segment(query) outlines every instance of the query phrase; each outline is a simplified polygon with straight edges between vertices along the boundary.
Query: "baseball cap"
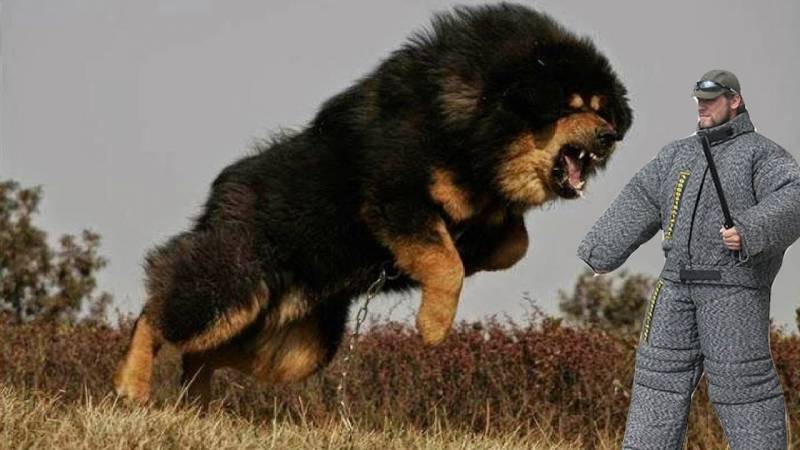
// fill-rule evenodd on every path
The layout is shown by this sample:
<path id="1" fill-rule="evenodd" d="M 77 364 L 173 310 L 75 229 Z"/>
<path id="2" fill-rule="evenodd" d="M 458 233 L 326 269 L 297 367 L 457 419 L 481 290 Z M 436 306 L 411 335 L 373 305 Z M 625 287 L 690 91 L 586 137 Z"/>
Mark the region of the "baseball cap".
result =
<path id="1" fill-rule="evenodd" d="M 693 96 L 702 99 L 712 99 L 732 90 L 736 93 L 741 94 L 740 84 L 736 76 L 730 71 L 720 69 L 717 69 L 706 72 L 695 84 L 693 90 Z"/>

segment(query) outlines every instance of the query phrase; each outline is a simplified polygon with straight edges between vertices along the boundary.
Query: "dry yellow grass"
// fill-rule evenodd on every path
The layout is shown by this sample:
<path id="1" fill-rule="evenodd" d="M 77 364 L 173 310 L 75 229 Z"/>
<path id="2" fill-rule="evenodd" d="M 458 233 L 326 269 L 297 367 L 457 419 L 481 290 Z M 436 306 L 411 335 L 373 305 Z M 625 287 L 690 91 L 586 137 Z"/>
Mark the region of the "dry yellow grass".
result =
<path id="1" fill-rule="evenodd" d="M 371 327 L 363 336 L 348 380 L 347 401 L 360 430 L 352 448 L 577 448 L 589 450 L 619 449 L 622 440 L 629 401 L 636 337 L 615 337 L 594 329 L 577 329 L 549 319 L 523 327 L 496 323 L 460 324 L 453 331 L 453 337 L 437 348 L 421 348 L 417 332 L 404 325 L 388 323 Z M 347 448 L 347 435 L 338 420 L 336 387 L 341 380 L 341 355 L 326 369 L 302 383 L 276 386 L 260 385 L 236 372 L 221 369 L 215 378 L 212 406 L 221 410 L 194 422 L 187 416 L 191 411 L 172 407 L 179 397 L 180 355 L 166 347 L 159 356 L 154 375 L 153 404 L 144 410 L 133 410 L 100 399 L 112 391 L 111 376 L 129 340 L 130 325 L 119 328 L 88 324 L 65 326 L 40 321 L 15 326 L 0 320 L 0 388 L 0 448 L 99 447 L 210 448 L 215 447 L 300 448 Z M 772 352 L 785 389 L 793 439 L 789 448 L 800 448 L 800 421 L 800 336 L 775 329 L 771 337 Z M 692 402 L 688 431 L 688 450 L 726 449 L 725 438 L 708 396 L 705 380 L 701 380 Z M 172 423 L 161 416 L 178 416 Z M 139 417 L 141 424 L 129 425 Z"/>
<path id="2" fill-rule="evenodd" d="M 485 436 L 436 426 L 424 431 L 399 428 L 388 424 L 381 430 L 356 430 L 350 435 L 341 423 L 332 423 L 322 427 L 303 423 L 280 423 L 276 421 L 260 421 L 234 416 L 218 408 L 204 415 L 193 409 L 177 405 L 162 407 L 132 408 L 118 403 L 110 397 L 96 401 L 90 399 L 80 403 L 66 404 L 46 394 L 23 391 L 0 385 L 0 448 L 50 449 L 55 448 L 78 449 L 193 449 L 210 448 L 215 450 L 230 449 L 395 449 L 478 449 L 494 450 L 515 449 L 579 449 L 580 443 L 553 442 L 550 434 L 545 430 L 534 430 L 524 436 L 518 433 L 501 436 Z"/>

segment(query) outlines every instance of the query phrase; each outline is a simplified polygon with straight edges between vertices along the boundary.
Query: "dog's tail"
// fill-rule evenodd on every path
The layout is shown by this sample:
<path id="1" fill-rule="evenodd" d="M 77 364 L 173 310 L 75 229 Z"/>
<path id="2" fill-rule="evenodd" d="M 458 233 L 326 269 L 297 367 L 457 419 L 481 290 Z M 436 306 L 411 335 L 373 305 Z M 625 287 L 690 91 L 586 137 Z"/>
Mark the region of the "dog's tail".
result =
<path id="1" fill-rule="evenodd" d="M 143 313 L 166 341 L 174 344 L 186 352 L 198 352 L 216 347 L 228 341 L 256 320 L 268 300 L 268 289 L 265 283 L 261 263 L 255 252 L 254 239 L 247 228 L 234 226 L 228 226 L 208 230 L 183 233 L 149 253 L 146 259 L 147 288 L 150 298 Z"/>

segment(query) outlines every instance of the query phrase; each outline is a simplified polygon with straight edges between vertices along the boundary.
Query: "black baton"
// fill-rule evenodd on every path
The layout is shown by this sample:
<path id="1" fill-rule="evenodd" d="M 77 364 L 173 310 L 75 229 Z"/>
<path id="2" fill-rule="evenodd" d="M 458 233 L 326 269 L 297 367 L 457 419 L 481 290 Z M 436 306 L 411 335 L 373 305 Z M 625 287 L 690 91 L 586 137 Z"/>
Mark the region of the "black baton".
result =
<path id="1" fill-rule="evenodd" d="M 710 147 L 706 133 L 702 133 L 700 136 L 703 149 L 712 177 L 723 212 L 725 221 L 724 225 L 726 229 L 734 226 L 722 188 L 710 149 Z"/>
<path id="2" fill-rule="evenodd" d="M 734 225 L 726 200 L 711 152 L 707 134 L 706 132 L 698 132 L 706 159 L 712 176 L 713 183 L 714 183 L 724 216 L 724 228 L 728 229 L 733 227 Z M 737 257 L 738 259 L 738 250 L 735 250 Z"/>

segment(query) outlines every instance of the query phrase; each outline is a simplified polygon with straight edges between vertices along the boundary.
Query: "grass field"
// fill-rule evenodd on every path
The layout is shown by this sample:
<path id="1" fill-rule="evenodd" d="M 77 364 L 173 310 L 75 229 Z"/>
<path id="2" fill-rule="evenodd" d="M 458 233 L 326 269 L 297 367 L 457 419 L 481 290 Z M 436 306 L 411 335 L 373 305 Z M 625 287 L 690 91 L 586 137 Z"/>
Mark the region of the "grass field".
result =
<path id="1" fill-rule="evenodd" d="M 546 433 L 535 430 L 524 433 L 510 433 L 505 436 L 490 436 L 443 428 L 441 424 L 422 430 L 395 426 L 389 423 L 382 429 L 356 429 L 349 431 L 342 423 L 334 421 L 328 424 L 292 423 L 274 420 L 245 419 L 217 408 L 204 415 L 196 410 L 175 405 L 145 408 L 128 408 L 116 403 L 110 398 L 65 406 L 56 397 L 19 391 L 6 387 L 0 387 L 0 448 L 50 449 L 55 448 L 85 449 L 186 448 L 237 449 L 437 449 L 578 449 L 582 447 L 552 440 Z"/>
<path id="2" fill-rule="evenodd" d="M 361 338 L 348 379 L 347 399 L 355 429 L 351 434 L 340 419 L 336 393 L 342 367 L 340 353 L 329 368 L 303 383 L 284 386 L 261 386 L 234 372 L 220 371 L 215 379 L 212 409 L 206 416 L 180 403 L 178 355 L 168 349 L 157 358 L 153 404 L 141 409 L 118 403 L 110 394 L 112 373 L 128 341 L 129 323 L 113 327 L 95 324 L 57 325 L 50 323 L 15 325 L 0 321 L 0 448 L 127 448 L 438 449 L 619 449 L 628 408 L 636 336 L 613 336 L 599 330 L 575 328 L 541 315 L 522 325 L 491 320 L 459 324 L 441 347 L 423 348 L 415 331 L 404 324 L 374 323 Z M 774 328 L 771 342 L 773 355 L 785 389 L 795 449 L 800 445 L 800 336 Z M 709 401 L 704 380 L 694 395 L 688 434 L 688 449 L 725 449 L 724 436 Z"/>

